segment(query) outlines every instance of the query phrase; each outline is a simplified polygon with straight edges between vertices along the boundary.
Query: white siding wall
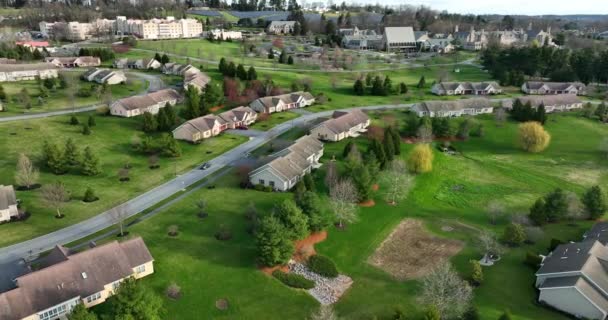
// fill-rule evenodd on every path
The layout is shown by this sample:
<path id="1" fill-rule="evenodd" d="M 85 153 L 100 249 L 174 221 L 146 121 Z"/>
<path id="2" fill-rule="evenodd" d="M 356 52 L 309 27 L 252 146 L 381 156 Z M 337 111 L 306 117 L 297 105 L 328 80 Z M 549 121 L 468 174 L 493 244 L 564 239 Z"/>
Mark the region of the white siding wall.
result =
<path id="1" fill-rule="evenodd" d="M 588 300 L 574 287 L 567 288 L 545 289 L 540 291 L 539 301 L 546 303 L 557 309 L 579 317 L 583 317 L 588 319 L 601 320 L 605 318 L 605 314 L 603 313 Z"/>

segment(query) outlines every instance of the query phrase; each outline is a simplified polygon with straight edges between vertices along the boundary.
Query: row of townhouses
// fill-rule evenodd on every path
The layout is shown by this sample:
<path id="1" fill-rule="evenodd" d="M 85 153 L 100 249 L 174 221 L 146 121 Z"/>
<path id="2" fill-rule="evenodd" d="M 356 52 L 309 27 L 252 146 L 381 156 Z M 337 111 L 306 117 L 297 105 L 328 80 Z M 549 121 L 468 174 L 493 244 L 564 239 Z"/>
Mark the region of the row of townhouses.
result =
<path id="1" fill-rule="evenodd" d="M 127 79 L 124 72 L 107 69 L 97 68 L 91 68 L 84 73 L 81 77 L 83 79 L 90 82 L 95 82 L 99 84 L 105 84 L 112 85 L 124 83 L 128 80 Z"/>
<path id="2" fill-rule="evenodd" d="M 209 76 L 201 71 L 197 68 L 189 64 L 184 65 L 175 63 L 168 63 L 162 66 L 162 72 L 165 74 L 182 76 L 184 80 L 183 85 L 184 91 L 191 87 L 193 87 L 200 92 L 202 92 L 211 80 Z"/>
<path id="3" fill-rule="evenodd" d="M 111 33 L 122 35 L 132 35 L 142 39 L 163 39 L 194 38 L 201 37 L 203 33 L 203 26 L 198 20 L 189 18 L 185 19 L 175 19 L 172 15 L 160 20 L 156 18 L 148 20 L 128 19 L 124 16 L 119 16 L 114 20 L 102 19 L 98 19 L 92 22 L 79 22 L 75 21 L 67 22 L 39 22 L 40 31 L 43 36 L 51 38 L 64 38 L 73 41 L 82 41 L 100 35 Z"/>
<path id="4" fill-rule="evenodd" d="M 311 129 L 310 135 L 320 140 L 336 142 L 351 137 L 357 137 L 366 131 L 370 124 L 370 119 L 364 112 L 358 109 L 350 111 L 336 111 L 332 114 L 332 118 L 325 121 Z"/>
<path id="5" fill-rule="evenodd" d="M 315 103 L 315 97 L 308 92 L 299 91 L 286 94 L 274 96 L 270 96 L 259 98 L 250 103 L 250 107 L 258 113 L 271 113 L 280 112 L 288 110 L 306 107 Z"/>
<path id="6" fill-rule="evenodd" d="M 57 246 L 42 260 L 42 268 L 18 277 L 14 280 L 15 288 L 0 294 L 0 320 L 46 320 L 65 319 L 76 305 L 81 304 L 88 308 L 102 303 L 116 292 L 123 280 L 130 278 L 139 279 L 154 273 L 153 258 L 143 240 L 138 237 L 120 243 L 116 241 L 78 253 L 73 253 L 68 249 L 62 246 Z"/>
<path id="7" fill-rule="evenodd" d="M 138 59 L 118 58 L 113 63 L 113 67 L 119 69 L 127 69 L 148 70 L 157 70 L 163 67 L 161 63 L 155 59 Z"/>
<path id="8" fill-rule="evenodd" d="M 165 107 L 168 104 L 173 106 L 179 101 L 181 97 L 179 93 L 173 89 L 164 89 L 158 91 L 149 93 L 144 95 L 134 96 L 129 97 L 117 100 L 110 107 L 110 113 L 113 115 L 123 117 L 132 117 L 142 115 L 146 112 L 153 114 L 157 114 L 160 109 Z"/>
<path id="9" fill-rule="evenodd" d="M 257 113 L 249 107 L 241 106 L 217 115 L 210 114 L 190 120 L 177 127 L 173 132 L 173 137 L 179 140 L 183 140 L 195 143 L 205 139 L 219 135 L 222 132 L 229 129 L 245 128 L 255 122 L 257 118 Z"/>
<path id="10" fill-rule="evenodd" d="M 489 82 L 441 82 L 434 84 L 431 90 L 433 94 L 442 96 L 447 95 L 487 95 L 502 94 L 502 88 L 495 82 L 491 81 Z M 529 95 L 558 95 L 562 94 L 579 95 L 586 95 L 586 87 L 583 83 L 577 82 L 554 82 L 532 81 L 527 81 L 521 86 L 521 91 Z"/>

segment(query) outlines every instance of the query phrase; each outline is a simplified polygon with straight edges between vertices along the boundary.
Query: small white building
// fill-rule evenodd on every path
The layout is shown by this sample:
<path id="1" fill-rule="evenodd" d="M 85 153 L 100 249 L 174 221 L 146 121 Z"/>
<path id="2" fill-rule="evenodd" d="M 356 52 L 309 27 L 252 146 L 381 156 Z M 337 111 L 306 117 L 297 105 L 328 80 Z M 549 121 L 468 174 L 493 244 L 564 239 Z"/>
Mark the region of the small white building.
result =
<path id="1" fill-rule="evenodd" d="M 52 78 L 58 78 L 58 71 L 56 66 L 50 63 L 34 63 L 32 64 L 0 64 L 0 82 L 8 82 L 30 80 L 34 80 L 37 78 L 43 79 Z"/>
<path id="2" fill-rule="evenodd" d="M 83 79 L 90 82 L 95 82 L 101 84 L 105 84 L 112 85 L 124 83 L 128 80 L 125 75 L 122 71 L 115 71 L 107 69 L 94 68 L 90 69 L 82 75 Z"/>
<path id="3" fill-rule="evenodd" d="M 208 34 L 212 34 L 214 39 L 227 40 L 229 39 L 234 40 L 238 40 L 242 39 L 242 32 L 240 31 L 235 31 L 220 29 L 216 29 L 208 31 L 207 32 Z"/>
<path id="4" fill-rule="evenodd" d="M 19 212 L 17 206 L 18 205 L 16 195 L 13 186 L 6 186 L 0 185 L 0 223 L 7 222 L 11 220 L 11 218 L 18 216 Z"/>

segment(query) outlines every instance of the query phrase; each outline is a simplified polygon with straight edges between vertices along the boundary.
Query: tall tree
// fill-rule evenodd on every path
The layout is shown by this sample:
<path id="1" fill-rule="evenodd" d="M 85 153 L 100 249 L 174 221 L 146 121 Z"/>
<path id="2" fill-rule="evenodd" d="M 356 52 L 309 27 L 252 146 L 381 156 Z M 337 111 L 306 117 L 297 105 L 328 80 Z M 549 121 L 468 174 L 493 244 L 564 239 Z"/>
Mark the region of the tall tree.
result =
<path id="1" fill-rule="evenodd" d="M 26 187 L 26 189 L 30 189 L 33 185 L 37 183 L 39 178 L 39 171 L 35 168 L 30 159 L 23 153 L 19 155 L 15 176 L 15 180 L 18 186 Z"/>
<path id="2" fill-rule="evenodd" d="M 112 319 L 137 319 L 158 320 L 162 320 L 163 300 L 153 292 L 151 288 L 143 285 L 133 278 L 128 278 L 122 281 L 116 293 L 109 301 L 109 306 L 110 314 Z"/>
<path id="3" fill-rule="evenodd" d="M 142 128 L 143 131 L 149 133 L 157 131 L 158 127 L 157 120 L 156 122 L 156 117 L 151 113 L 146 111 L 143 115 L 143 119 Z"/>
<path id="4" fill-rule="evenodd" d="M 294 251 L 294 246 L 288 231 L 278 218 L 272 215 L 268 215 L 261 218 L 255 235 L 255 239 L 258 255 L 258 260 L 262 265 L 271 267 L 272 266 L 284 264 L 290 259 Z"/>
<path id="5" fill-rule="evenodd" d="M 73 139 L 72 138 L 68 138 L 65 145 L 64 150 L 64 158 L 68 165 L 75 165 L 79 163 L 80 153 Z"/>
<path id="6" fill-rule="evenodd" d="M 549 222 L 555 222 L 567 216 L 568 210 L 568 203 L 565 194 L 562 189 L 558 188 L 552 192 L 547 195 L 544 200 L 545 202 L 545 211 Z"/>
<path id="7" fill-rule="evenodd" d="M 462 280 L 448 263 L 443 263 L 422 279 L 422 292 L 420 293 L 419 298 L 423 304 L 436 307 L 440 314 L 442 319 L 450 319 L 459 318 L 470 306 L 472 298 L 472 290 L 466 281 Z"/>
<path id="8" fill-rule="evenodd" d="M 344 223 L 352 223 L 357 221 L 357 209 L 356 205 L 357 197 L 357 190 L 353 183 L 349 180 L 341 180 L 332 187 L 330 191 L 330 206 L 335 215 L 336 219 L 338 222 L 339 227 L 344 227 Z"/>
<path id="9" fill-rule="evenodd" d="M 60 182 L 44 185 L 41 192 L 44 203 L 51 208 L 55 209 L 56 213 L 55 216 L 58 218 L 62 218 L 63 214 L 61 213 L 61 209 L 65 203 L 69 200 L 69 195 L 66 189 L 64 184 Z"/>
<path id="10" fill-rule="evenodd" d="M 99 158 L 97 156 L 88 145 L 84 150 L 84 153 L 82 163 L 82 173 L 87 176 L 92 176 L 100 174 L 102 172 Z"/>
<path id="11" fill-rule="evenodd" d="M 597 219 L 603 216 L 603 215 L 608 209 L 608 205 L 604 194 L 600 186 L 593 186 L 584 193 L 582 201 L 588 214 L 591 219 Z"/>
<path id="12" fill-rule="evenodd" d="M 308 220 L 307 216 L 303 214 L 301 209 L 297 206 L 295 202 L 291 200 L 284 200 L 283 202 L 276 206 L 274 211 L 275 215 L 281 222 L 285 227 L 289 235 L 292 240 L 299 240 L 304 238 L 309 235 L 308 224 Z"/>
<path id="13" fill-rule="evenodd" d="M 67 316 L 68 320 L 96 320 L 98 319 L 95 313 L 94 313 L 90 311 L 85 307 L 83 303 L 78 303 L 71 311 Z"/>

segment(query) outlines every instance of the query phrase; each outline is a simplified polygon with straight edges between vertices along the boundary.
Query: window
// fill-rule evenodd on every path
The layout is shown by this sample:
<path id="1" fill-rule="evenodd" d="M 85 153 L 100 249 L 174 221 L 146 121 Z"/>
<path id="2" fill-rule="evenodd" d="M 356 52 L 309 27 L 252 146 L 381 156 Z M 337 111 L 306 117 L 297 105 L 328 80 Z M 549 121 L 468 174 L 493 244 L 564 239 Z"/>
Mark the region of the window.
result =
<path id="1" fill-rule="evenodd" d="M 115 291 L 119 288 L 120 284 L 121 281 L 119 280 L 112 283 L 112 290 Z"/>
<path id="2" fill-rule="evenodd" d="M 265 183 L 266 182 L 262 179 L 260 179 L 259 182 L 259 184 L 264 185 Z"/>
<path id="3" fill-rule="evenodd" d="M 274 187 L 275 186 L 275 182 L 273 181 L 269 181 L 269 186 Z"/>
<path id="4" fill-rule="evenodd" d="M 136 268 L 136 273 L 140 273 L 145 272 L 146 268 L 145 269 L 145 265 L 141 265 Z"/>
<path id="5" fill-rule="evenodd" d="M 92 295 L 87 297 L 86 299 L 87 303 L 90 303 L 101 298 L 101 292 L 97 292 L 99 293 L 96 293 Z"/>
<path id="6" fill-rule="evenodd" d="M 45 320 L 55 318 L 62 314 L 66 312 L 67 308 L 67 304 L 62 304 L 62 305 L 55 307 L 54 308 L 39 314 L 38 315 L 41 320 Z"/>

